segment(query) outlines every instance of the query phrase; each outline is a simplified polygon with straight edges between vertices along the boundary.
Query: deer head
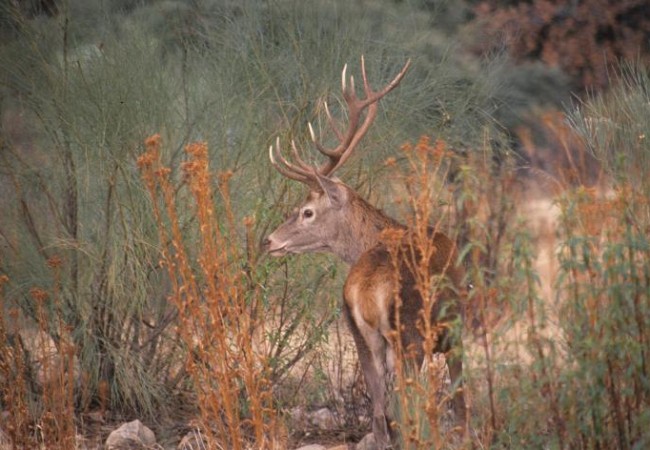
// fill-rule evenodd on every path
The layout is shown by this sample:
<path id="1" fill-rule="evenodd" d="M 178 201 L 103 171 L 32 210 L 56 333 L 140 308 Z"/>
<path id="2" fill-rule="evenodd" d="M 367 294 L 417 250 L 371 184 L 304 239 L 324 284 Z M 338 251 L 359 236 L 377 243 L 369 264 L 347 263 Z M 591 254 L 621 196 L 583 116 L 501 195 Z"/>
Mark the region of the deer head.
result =
<path id="1" fill-rule="evenodd" d="M 272 164 L 284 177 L 301 182 L 310 188 L 310 193 L 304 203 L 263 242 L 270 255 L 278 256 L 290 253 L 323 252 L 333 252 L 349 263 L 354 263 L 361 253 L 374 244 L 380 231 L 388 226 L 400 225 L 366 202 L 352 189 L 333 176 L 334 172 L 346 162 L 375 119 L 379 100 L 399 85 L 410 65 L 410 59 L 391 82 L 379 91 L 374 91 L 368 81 L 363 56 L 361 62 L 364 98 L 359 98 L 356 93 L 353 77 L 347 78 L 345 65 L 342 74 L 342 94 L 348 110 L 348 127 L 343 132 L 333 118 L 325 101 L 324 108 L 328 124 L 339 144 L 334 148 L 326 148 L 317 138 L 312 125 L 308 126 L 311 140 L 318 151 L 327 158 L 318 168 L 304 162 L 295 141 L 291 141 L 292 163 L 282 155 L 279 137 L 275 146 L 269 147 L 269 156 Z"/>

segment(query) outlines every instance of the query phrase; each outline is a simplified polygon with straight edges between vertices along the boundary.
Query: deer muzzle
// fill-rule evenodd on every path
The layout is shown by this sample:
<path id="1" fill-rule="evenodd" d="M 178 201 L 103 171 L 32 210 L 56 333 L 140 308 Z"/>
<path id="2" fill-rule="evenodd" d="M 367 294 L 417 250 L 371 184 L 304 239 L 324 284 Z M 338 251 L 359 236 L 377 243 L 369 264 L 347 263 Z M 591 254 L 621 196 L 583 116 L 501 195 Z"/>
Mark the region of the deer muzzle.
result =
<path id="1" fill-rule="evenodd" d="M 288 253 L 285 244 L 272 239 L 272 236 L 268 236 L 262 243 L 262 247 L 263 251 L 264 251 L 272 256 L 277 257 L 282 256 Z"/>

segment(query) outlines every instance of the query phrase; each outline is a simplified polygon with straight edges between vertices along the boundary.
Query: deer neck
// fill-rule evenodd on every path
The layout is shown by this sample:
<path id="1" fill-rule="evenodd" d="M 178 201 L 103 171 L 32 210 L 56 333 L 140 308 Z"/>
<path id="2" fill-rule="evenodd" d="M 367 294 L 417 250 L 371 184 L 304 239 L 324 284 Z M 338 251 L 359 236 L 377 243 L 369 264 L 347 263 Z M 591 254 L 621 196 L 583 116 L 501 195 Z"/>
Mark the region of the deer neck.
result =
<path id="1" fill-rule="evenodd" d="M 374 247 L 379 243 L 382 232 L 387 229 L 392 228 L 404 228 L 404 226 L 389 216 L 379 209 L 374 207 L 360 197 L 355 195 L 350 199 L 348 215 L 346 213 L 347 223 L 342 228 L 336 246 L 332 248 L 333 252 L 349 265 L 353 265 L 366 251 Z"/>

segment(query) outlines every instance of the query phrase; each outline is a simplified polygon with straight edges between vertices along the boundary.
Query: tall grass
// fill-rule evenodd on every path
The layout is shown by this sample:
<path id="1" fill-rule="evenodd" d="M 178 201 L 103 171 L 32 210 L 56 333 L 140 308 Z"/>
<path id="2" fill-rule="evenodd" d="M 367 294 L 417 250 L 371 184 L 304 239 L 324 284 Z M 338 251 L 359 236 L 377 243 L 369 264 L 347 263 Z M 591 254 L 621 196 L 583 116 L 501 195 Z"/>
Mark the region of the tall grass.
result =
<path id="1" fill-rule="evenodd" d="M 648 327 L 650 319 L 650 283 L 649 270 L 650 242 L 647 235 L 650 219 L 648 182 L 643 174 L 648 165 L 646 136 L 650 114 L 648 90 L 650 83 L 647 68 L 624 65 L 621 70 L 617 86 L 608 94 L 588 100 L 572 117 L 574 127 L 604 166 L 610 180 L 606 193 L 582 188 L 562 199 L 562 219 L 560 231 L 563 241 L 559 256 L 561 271 L 558 288 L 561 296 L 567 298 L 561 309 L 567 320 L 562 323 L 566 337 L 568 391 L 562 400 L 564 409 L 574 411 L 565 420 L 572 439 L 584 446 L 629 448 L 642 447 L 649 442 L 648 430 Z"/>
<path id="2" fill-rule="evenodd" d="M 4 50 L 23 54 L 3 66 L 3 79 L 15 92 L 6 107 L 25 116 L 25 125 L 9 123 L 6 134 L 15 138 L 3 142 L 3 181 L 8 194 L 2 205 L 8 213 L 2 222 L 2 232 L 9 249 L 2 262 L 4 271 L 10 278 L 8 298 L 35 322 L 39 321 L 28 291 L 36 286 L 50 291 L 56 284 L 46 262 L 54 257 L 61 261 L 58 278 L 61 318 L 74 340 L 81 367 L 80 381 L 84 386 L 77 392 L 76 405 L 84 410 L 100 403 L 100 388 L 107 384 L 108 401 L 113 407 L 153 414 L 170 396 L 171 380 L 165 378 L 174 357 L 160 358 L 159 348 L 163 345 L 173 348 L 177 343 L 163 332 L 173 318 L 165 305 L 156 253 L 150 244 L 155 233 L 150 215 L 143 207 L 141 189 L 132 161 L 141 131 L 171 112 L 172 81 L 164 75 L 156 76 L 159 65 L 153 47 L 141 37 L 128 44 L 117 39 L 106 39 L 105 47 L 73 45 L 67 18 L 62 16 L 60 34 L 52 41 L 38 34 L 33 23 L 21 22 L 22 39 L 10 43 Z M 144 95 L 150 99 L 146 104 L 141 99 Z M 126 59 L 137 62 L 126 66 Z M 20 135 L 10 125 L 17 125 Z"/>
<path id="3" fill-rule="evenodd" d="M 554 238 L 542 245 L 553 245 L 552 253 L 557 269 L 551 297 L 543 293 L 538 270 L 538 252 L 546 250 L 536 245 L 530 230 L 511 223 L 510 227 L 515 233 L 509 246 L 512 253 L 507 292 L 512 322 L 507 321 L 486 336 L 491 341 L 495 419 L 490 425 L 486 420 L 484 399 L 475 406 L 475 425 L 489 425 L 490 442 L 497 446 L 564 448 L 640 448 L 647 445 L 647 349 L 650 291 L 648 287 L 648 185 L 638 177 L 638 167 L 644 167 L 644 137 L 647 130 L 647 71 L 637 68 L 623 73 L 622 82 L 609 94 L 588 99 L 560 125 L 555 120 L 548 124 L 551 134 L 561 130 L 559 152 L 570 152 L 576 160 L 589 152 L 601 165 L 594 171 L 592 165 L 570 164 L 551 169 L 557 174 L 565 170 L 570 177 L 559 179 L 553 190 L 559 214 Z M 479 384 L 475 384 L 475 392 L 482 392 Z M 500 290 L 506 287 L 501 279 Z"/>

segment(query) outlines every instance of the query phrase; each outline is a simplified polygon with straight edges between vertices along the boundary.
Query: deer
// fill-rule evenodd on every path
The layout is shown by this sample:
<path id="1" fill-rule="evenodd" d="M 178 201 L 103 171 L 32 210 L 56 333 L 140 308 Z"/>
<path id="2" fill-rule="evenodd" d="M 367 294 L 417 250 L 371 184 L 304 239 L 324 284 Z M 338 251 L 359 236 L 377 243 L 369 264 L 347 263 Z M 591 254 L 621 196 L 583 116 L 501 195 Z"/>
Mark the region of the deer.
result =
<path id="1" fill-rule="evenodd" d="M 415 275 L 408 260 L 411 248 L 408 236 L 412 236 L 407 227 L 364 200 L 357 192 L 333 175 L 349 158 L 376 118 L 379 100 L 397 87 L 408 71 L 411 61 L 407 61 L 401 70 L 383 89 L 376 91 L 369 84 L 363 56 L 361 56 L 361 69 L 364 97 L 357 96 L 353 76 L 346 77 L 347 63 L 342 70 L 342 93 L 347 111 L 348 126 L 344 131 L 323 102 L 327 123 L 339 145 L 329 149 L 317 138 L 312 125 L 308 123 L 311 142 L 326 159 L 319 165 L 310 165 L 302 159 L 303 150 L 292 140 L 290 161 L 282 150 L 279 137 L 269 149 L 269 158 L 272 165 L 282 176 L 306 185 L 309 189 L 307 199 L 276 229 L 262 241 L 263 248 L 272 257 L 313 252 L 328 252 L 336 255 L 350 266 L 343 288 L 343 314 L 353 338 L 371 402 L 372 412 L 372 432 L 377 449 L 389 448 L 393 434 L 387 408 L 387 377 L 395 368 L 395 336 L 399 336 L 402 347 L 414 350 L 414 365 L 420 367 L 424 359 L 423 336 L 420 331 L 424 301 L 416 286 Z M 429 264 L 430 275 L 444 276 L 449 282 L 449 286 L 439 291 L 430 312 L 432 323 L 446 323 L 463 318 L 462 298 L 464 271 L 459 261 L 455 242 L 431 226 L 427 235 L 435 251 L 431 253 Z M 467 410 L 463 391 L 462 364 L 462 339 L 443 327 L 432 352 L 444 354 L 453 388 L 452 405 L 456 418 L 467 424 Z M 396 230 L 404 236 L 394 249 L 381 238 L 391 230 Z M 401 326 L 398 330 L 396 320 L 398 315 Z"/>

